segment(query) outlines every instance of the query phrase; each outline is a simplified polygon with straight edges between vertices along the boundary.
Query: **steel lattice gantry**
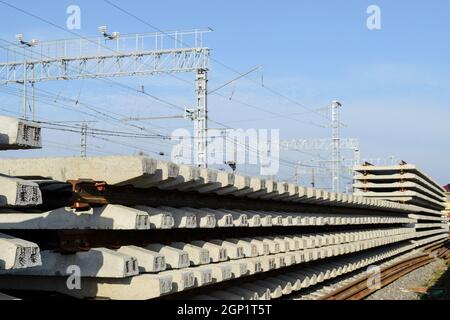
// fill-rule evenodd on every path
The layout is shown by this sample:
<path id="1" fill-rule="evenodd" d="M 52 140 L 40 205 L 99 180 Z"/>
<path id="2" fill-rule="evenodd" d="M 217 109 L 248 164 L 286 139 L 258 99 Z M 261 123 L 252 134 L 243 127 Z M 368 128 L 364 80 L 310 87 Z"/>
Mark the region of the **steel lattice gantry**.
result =
<path id="1" fill-rule="evenodd" d="M 27 118 L 27 87 L 31 84 L 34 94 L 34 83 L 48 81 L 88 79 L 114 77 L 128 77 L 190 72 L 196 72 L 196 86 L 197 102 L 192 119 L 195 123 L 196 153 L 195 164 L 201 167 L 207 167 L 207 77 L 210 61 L 210 49 L 203 46 L 203 35 L 212 30 L 194 30 L 118 36 L 114 39 L 102 37 L 61 40 L 4 48 L 0 48 L 0 85 L 13 84 L 23 84 L 24 101 L 23 108 L 24 117 Z"/>
<path id="2" fill-rule="evenodd" d="M 179 49 L 130 53 L 125 54 L 119 53 L 107 55 L 96 56 L 64 57 L 56 59 L 50 59 L 17 61 L 0 63 L 0 84 L 17 83 L 27 82 L 32 83 L 44 81 L 67 80 L 73 80 L 91 78 L 155 75 L 166 73 L 195 72 L 200 69 L 207 70 L 209 65 L 209 58 L 210 50 L 207 48 L 186 48 L 184 49 Z"/>
<path id="3" fill-rule="evenodd" d="M 280 148 L 284 150 L 304 152 L 302 151 L 327 151 L 336 150 L 336 144 L 339 144 L 338 148 L 341 150 L 350 150 L 354 152 L 354 161 L 353 165 L 358 165 L 361 161 L 360 147 L 360 143 L 358 139 L 354 138 L 340 138 L 336 139 L 295 139 L 282 141 L 280 144 Z M 329 161 L 333 164 L 332 172 L 333 180 L 333 185 L 335 189 L 340 181 L 335 182 L 335 178 L 337 174 L 340 174 L 342 170 L 340 160 L 337 165 L 334 161 L 335 161 L 336 155 L 334 155 L 333 160 Z"/>

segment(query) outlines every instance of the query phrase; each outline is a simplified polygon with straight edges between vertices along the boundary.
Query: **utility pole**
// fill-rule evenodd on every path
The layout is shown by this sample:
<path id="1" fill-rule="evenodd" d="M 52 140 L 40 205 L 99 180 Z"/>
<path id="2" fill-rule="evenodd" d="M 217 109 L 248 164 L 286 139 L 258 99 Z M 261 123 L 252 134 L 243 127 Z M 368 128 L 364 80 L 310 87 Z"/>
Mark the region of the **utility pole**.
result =
<path id="1" fill-rule="evenodd" d="M 340 184 L 341 162 L 341 152 L 340 129 L 340 109 L 343 105 L 337 101 L 333 101 L 331 111 L 332 109 L 332 115 L 331 119 L 332 123 L 332 188 L 333 192 L 340 192 Z"/>
<path id="2" fill-rule="evenodd" d="M 196 156 L 195 163 L 198 167 L 203 168 L 207 168 L 208 164 L 207 154 L 208 150 L 208 107 L 207 103 L 208 87 L 207 69 L 198 69 L 197 72 L 196 83 L 196 87 L 197 103 L 196 108 L 194 112 L 194 125 L 195 143 L 196 147 L 195 152 Z"/>
<path id="3" fill-rule="evenodd" d="M 301 162 L 298 162 L 296 166 L 295 165 L 294 181 L 296 184 L 300 185 L 300 174 L 301 166 Z"/>
<path id="4" fill-rule="evenodd" d="M 207 134 L 208 129 L 207 90 L 207 77 L 210 61 L 210 49 L 203 46 L 203 35 L 212 31 L 211 29 L 200 29 L 127 35 L 122 35 L 118 32 L 109 33 L 106 26 L 99 27 L 101 37 L 68 39 L 42 42 L 37 40 L 25 41 L 22 34 L 15 35 L 17 40 L 24 49 L 30 48 L 30 53 L 18 51 L 16 46 L 5 48 L 0 48 L 0 85 L 23 83 L 23 116 L 28 119 L 28 83 L 32 84 L 32 93 L 34 97 L 34 82 L 90 79 L 119 77 L 126 77 L 149 76 L 187 72 L 196 74 L 196 89 L 197 99 L 195 109 L 191 110 L 195 128 L 196 146 L 196 165 L 207 168 Z M 26 56 L 31 56 L 32 60 L 27 60 Z M 195 45 L 188 45 L 194 41 Z M 226 84 L 215 90 L 223 88 Z M 145 94 L 144 87 L 141 92 Z M 33 101 L 33 114 L 35 113 Z M 7 57 L 5 62 L 3 57 Z"/>
<path id="5" fill-rule="evenodd" d="M 80 148 L 80 154 L 81 158 L 86 158 L 87 156 L 87 136 L 88 124 L 85 122 L 84 121 L 81 125 L 81 129 Z"/>

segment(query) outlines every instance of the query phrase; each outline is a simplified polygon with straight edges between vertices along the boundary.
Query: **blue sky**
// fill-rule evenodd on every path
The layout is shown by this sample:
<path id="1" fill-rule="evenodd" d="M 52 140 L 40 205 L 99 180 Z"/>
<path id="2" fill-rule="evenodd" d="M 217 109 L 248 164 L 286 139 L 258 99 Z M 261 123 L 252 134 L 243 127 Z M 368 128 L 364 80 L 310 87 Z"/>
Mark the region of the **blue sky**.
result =
<path id="1" fill-rule="evenodd" d="M 442 184 L 449 183 L 450 135 L 450 81 L 449 42 L 450 4 L 447 0 L 413 1 L 356 0 L 276 1 L 134 1 L 111 0 L 116 4 L 163 30 L 179 30 L 200 27 L 211 27 L 215 32 L 208 34 L 206 44 L 212 49 L 214 58 L 243 73 L 260 64 L 264 67 L 264 83 L 299 103 L 276 96 L 255 83 L 260 82 L 260 73 L 250 75 L 254 82 L 244 79 L 220 91 L 232 100 L 212 96 L 210 100 L 210 116 L 233 127 L 281 129 L 281 138 L 328 138 L 331 130 L 303 122 L 329 125 L 323 117 L 305 110 L 300 104 L 310 109 L 324 108 L 335 98 L 343 103 L 342 120 L 347 126 L 342 132 L 343 136 L 360 138 L 364 160 L 394 157 L 416 164 Z M 67 16 L 66 8 L 73 4 L 80 6 L 82 29 L 74 31 L 84 36 L 96 36 L 98 25 L 108 25 L 110 30 L 123 33 L 150 32 L 156 31 L 99 0 L 89 1 L 38 1 L 15 0 L 13 4 L 65 28 Z M 133 94 L 90 80 L 67 83 L 43 83 L 40 88 L 83 101 L 125 116 L 167 115 L 175 112 L 139 94 Z M 22 33 L 28 38 L 46 40 L 74 37 L 68 33 L 11 9 L 0 3 L 0 39 L 14 41 L 15 34 Z M 184 106 L 194 103 L 193 87 L 168 76 L 116 80 L 137 88 L 143 84 L 150 93 Z M 8 152 L 1 156 L 19 156 L 78 155 L 79 135 L 46 131 L 45 138 L 52 142 L 42 151 Z M 38 102 L 38 116 L 54 120 L 94 120 L 88 116 L 51 107 Z M 129 154 L 139 150 L 92 140 L 90 154 Z M 381 8 L 382 30 L 371 31 L 366 28 L 367 7 L 373 3 Z M 210 74 L 210 86 L 215 87 L 235 77 L 232 72 L 213 62 Z M 20 102 L 18 97 L 6 95 L 0 90 L 1 108 L 17 112 Z M 144 124 L 150 127 L 157 126 L 170 129 L 193 126 L 188 121 L 172 120 Z M 162 151 L 165 142 L 138 143 L 142 150 Z M 310 163 L 311 156 L 286 152 L 282 158 Z M 269 111 L 265 113 L 237 103 L 235 99 Z M 287 167 L 281 173 L 282 178 L 290 178 L 294 169 Z M 99 128 L 114 128 L 101 121 L 94 125 Z M 301 177 L 303 184 L 309 184 L 309 174 Z M 182 75 L 183 79 L 193 81 L 193 75 Z M 275 112 L 287 116 L 276 118 L 269 112 Z M 57 143 L 67 144 L 66 149 Z"/>

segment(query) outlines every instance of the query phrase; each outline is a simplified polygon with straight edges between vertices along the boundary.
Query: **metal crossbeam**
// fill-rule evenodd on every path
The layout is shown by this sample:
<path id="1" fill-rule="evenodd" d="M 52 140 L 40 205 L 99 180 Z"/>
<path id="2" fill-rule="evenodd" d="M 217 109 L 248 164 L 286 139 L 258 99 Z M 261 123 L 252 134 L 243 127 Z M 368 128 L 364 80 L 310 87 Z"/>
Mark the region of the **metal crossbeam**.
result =
<path id="1" fill-rule="evenodd" d="M 186 48 L 184 49 L 178 49 L 125 54 L 119 53 L 106 55 L 69 58 L 48 59 L 0 63 L 0 84 L 31 82 L 66 80 L 72 80 L 90 78 L 96 78 L 134 76 L 155 75 L 167 73 L 194 72 L 199 69 L 208 69 L 209 65 L 210 50 L 207 48 Z"/>
<path id="2" fill-rule="evenodd" d="M 109 35 L 105 26 L 99 28 L 103 37 L 71 39 L 42 42 L 35 40 L 28 42 L 24 41 L 22 35 L 18 38 L 20 45 L 4 48 L 0 47 L 0 84 L 18 83 L 23 85 L 23 115 L 27 117 L 27 95 L 28 84 L 33 88 L 33 106 L 34 104 L 34 86 L 36 82 L 66 80 L 71 80 L 116 77 L 129 77 L 187 72 L 195 72 L 197 76 L 196 81 L 196 107 L 191 112 L 195 132 L 197 156 L 194 163 L 200 167 L 207 167 L 207 130 L 208 126 L 207 91 L 207 77 L 210 61 L 210 49 L 203 46 L 203 34 L 213 31 L 209 29 L 198 29 L 183 31 L 162 32 L 147 34 L 121 35 L 117 31 Z M 86 155 L 82 146 L 82 156 Z M 81 145 L 86 145 L 83 138 Z"/>
<path id="3" fill-rule="evenodd" d="M 333 146 L 332 140 L 328 139 L 295 139 L 291 140 L 281 141 L 281 148 L 285 150 L 301 151 L 308 150 L 331 150 Z M 340 140 L 341 149 L 355 150 L 359 148 L 360 144 L 358 139 L 352 138 L 344 138 Z"/>

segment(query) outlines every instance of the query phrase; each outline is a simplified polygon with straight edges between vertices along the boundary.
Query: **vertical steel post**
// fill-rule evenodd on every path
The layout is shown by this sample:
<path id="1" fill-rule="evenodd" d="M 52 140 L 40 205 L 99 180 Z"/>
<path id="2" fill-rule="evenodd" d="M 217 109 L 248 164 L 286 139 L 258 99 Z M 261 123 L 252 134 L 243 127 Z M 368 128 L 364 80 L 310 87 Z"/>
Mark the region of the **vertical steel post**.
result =
<path id="1" fill-rule="evenodd" d="M 194 118 L 195 150 L 195 165 L 201 168 L 208 168 L 208 163 L 207 155 L 208 147 L 208 112 L 207 97 L 208 93 L 207 90 L 208 80 L 207 75 L 208 69 L 197 69 L 196 86 L 196 95 L 197 101 L 196 108 L 194 114 Z"/>
<path id="2" fill-rule="evenodd" d="M 332 170 L 332 188 L 333 192 L 340 192 L 340 184 L 341 162 L 341 152 L 340 129 L 340 109 L 342 105 L 337 101 L 333 101 L 332 104 L 332 149 L 332 163 L 333 161 Z"/>
<path id="3" fill-rule="evenodd" d="M 81 159 L 82 158 L 86 158 L 87 156 L 87 132 L 88 126 L 86 122 L 83 122 L 81 125 L 80 152 Z"/>
<path id="4" fill-rule="evenodd" d="M 27 119 L 27 80 L 27 65 L 28 67 L 27 61 L 24 61 L 23 69 L 24 67 L 23 74 L 23 108 L 22 112 L 25 119 Z"/>

